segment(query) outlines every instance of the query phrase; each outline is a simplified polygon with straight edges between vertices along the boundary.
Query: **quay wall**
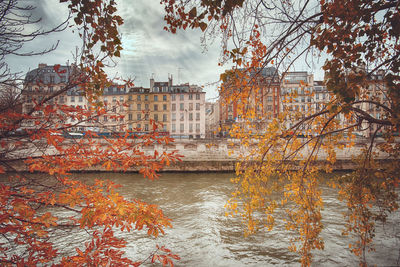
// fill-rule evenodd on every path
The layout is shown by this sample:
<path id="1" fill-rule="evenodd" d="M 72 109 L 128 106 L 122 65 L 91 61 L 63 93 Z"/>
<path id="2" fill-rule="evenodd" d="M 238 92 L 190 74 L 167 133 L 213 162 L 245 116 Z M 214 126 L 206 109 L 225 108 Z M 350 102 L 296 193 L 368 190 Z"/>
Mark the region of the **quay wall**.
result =
<path id="1" fill-rule="evenodd" d="M 207 172 L 230 171 L 234 171 L 239 155 L 250 153 L 250 149 L 258 144 L 248 147 L 242 147 L 237 140 L 223 139 L 225 140 L 183 140 L 177 140 L 173 143 L 166 145 L 157 144 L 143 147 L 143 152 L 151 154 L 155 151 L 161 152 L 165 151 L 170 152 L 175 150 L 183 156 L 182 161 L 164 167 L 162 171 L 169 172 Z M 351 170 L 355 168 L 355 164 L 351 159 L 361 152 L 362 143 L 357 143 L 352 148 L 348 148 L 336 151 L 337 155 L 337 160 L 333 167 L 336 170 Z M 26 166 L 21 162 L 14 162 L 14 168 L 21 171 L 26 171 Z M 83 171 L 107 171 L 101 166 L 93 166 Z M 323 164 L 328 156 L 322 152 L 318 153 L 319 162 Z M 126 170 L 134 172 L 137 171 L 137 167 Z M 384 155 L 380 155 L 381 160 L 386 160 Z M 303 151 L 304 156 L 308 154 L 308 151 Z"/>

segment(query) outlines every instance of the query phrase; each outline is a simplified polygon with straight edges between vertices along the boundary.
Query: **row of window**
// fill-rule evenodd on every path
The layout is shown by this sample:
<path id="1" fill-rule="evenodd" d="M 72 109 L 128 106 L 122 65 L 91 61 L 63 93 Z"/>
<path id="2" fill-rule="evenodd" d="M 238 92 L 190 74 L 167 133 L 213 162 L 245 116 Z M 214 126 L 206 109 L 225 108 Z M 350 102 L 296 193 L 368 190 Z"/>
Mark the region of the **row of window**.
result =
<path id="1" fill-rule="evenodd" d="M 184 103 L 180 103 L 179 106 L 179 110 L 181 111 L 185 110 L 185 106 Z M 200 103 L 195 103 L 195 106 L 196 110 L 200 110 Z M 172 111 L 176 111 L 177 106 L 175 105 L 177 104 L 173 103 L 171 109 L 172 107 Z M 189 103 L 189 111 L 192 111 L 193 109 L 193 103 Z"/>
<path id="2" fill-rule="evenodd" d="M 183 101 L 184 99 L 185 101 L 185 94 L 179 94 L 179 100 Z M 171 97 L 172 101 L 176 101 L 177 99 L 176 94 L 172 94 Z M 188 100 L 193 100 L 193 94 L 188 94 Z M 196 100 L 200 100 L 200 94 L 195 94 L 195 98 Z"/>
<path id="3" fill-rule="evenodd" d="M 184 121 L 185 118 L 184 113 L 180 113 L 179 115 L 180 119 L 180 121 Z M 192 121 L 193 119 L 193 113 L 189 113 L 189 118 L 188 116 L 189 121 Z M 172 121 L 176 121 L 176 113 L 172 113 Z M 200 120 L 200 113 L 196 113 L 196 119 L 197 121 Z"/>
<path id="4" fill-rule="evenodd" d="M 162 110 L 167 112 L 168 108 L 167 104 L 163 104 L 162 107 L 162 109 L 159 109 L 159 105 L 158 104 L 154 104 L 153 106 L 153 110 L 156 111 Z M 137 109 L 135 110 L 141 111 L 142 109 L 142 104 L 137 104 L 136 107 Z M 150 110 L 150 105 L 148 104 L 144 104 L 144 110 Z M 134 110 L 134 106 L 131 104 L 129 104 L 129 110 Z"/>
<path id="5" fill-rule="evenodd" d="M 180 125 L 179 123 L 179 129 L 180 133 L 183 133 L 185 130 L 185 124 L 181 123 Z M 177 132 L 177 125 L 175 124 L 171 124 L 171 132 L 173 133 Z M 198 134 L 200 131 L 200 123 L 196 123 L 195 126 L 195 130 Z M 193 132 L 193 124 L 191 123 L 188 125 L 189 127 L 188 131 L 191 132 Z"/>
<path id="6" fill-rule="evenodd" d="M 133 125 L 131 124 L 129 124 L 128 127 L 129 130 L 132 131 L 137 131 L 135 130 L 141 131 L 141 130 L 145 131 L 149 131 L 149 124 L 143 124 L 144 128 L 142 130 L 142 125 L 140 124 L 136 124 L 136 129 L 133 129 Z M 162 126 L 162 130 L 166 132 L 167 131 L 167 127 L 168 126 L 164 125 Z"/>
<path id="7" fill-rule="evenodd" d="M 157 95 L 153 95 L 153 101 L 159 101 L 159 96 Z M 137 95 L 136 98 L 137 101 L 142 101 L 142 95 Z M 144 95 L 144 101 L 149 101 L 149 95 Z M 163 95 L 162 97 L 162 101 L 167 101 L 167 95 Z M 129 95 L 128 98 L 129 101 L 132 101 L 133 99 L 133 95 Z M 123 96 L 121 96 L 122 101 L 123 100 Z"/>
<path id="8" fill-rule="evenodd" d="M 149 120 L 149 114 L 142 114 L 144 115 L 143 118 L 141 113 L 137 113 L 139 114 L 136 114 L 136 120 L 138 120 L 138 121 L 143 119 L 145 120 Z M 167 114 L 162 114 L 162 120 L 163 122 L 167 122 L 168 121 L 168 117 Z M 159 120 L 159 114 L 153 114 L 153 119 L 158 122 Z M 133 114 L 128 114 L 128 120 L 131 121 L 133 120 Z M 106 122 L 107 122 L 109 117 L 106 115 L 104 116 L 103 117 L 103 121 Z M 112 121 L 117 121 L 116 117 L 114 115 L 112 118 Z M 120 117 L 120 121 L 124 121 L 123 117 Z"/>

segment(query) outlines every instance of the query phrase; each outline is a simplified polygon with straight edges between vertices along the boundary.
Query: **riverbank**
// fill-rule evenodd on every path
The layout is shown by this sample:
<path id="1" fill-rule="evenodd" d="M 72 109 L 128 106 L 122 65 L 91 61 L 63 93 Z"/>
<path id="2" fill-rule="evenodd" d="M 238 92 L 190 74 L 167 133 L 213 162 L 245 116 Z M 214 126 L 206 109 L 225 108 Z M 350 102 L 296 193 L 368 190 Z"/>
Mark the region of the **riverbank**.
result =
<path id="1" fill-rule="evenodd" d="M 184 160 L 184 161 L 175 163 L 165 167 L 158 172 L 234 172 L 236 167 L 237 161 L 233 160 L 205 161 L 190 161 Z M 99 164 L 98 166 L 92 166 L 92 167 L 79 170 L 73 170 L 73 172 L 119 172 L 134 173 L 138 172 L 138 168 L 129 168 L 125 171 L 121 170 L 108 170 Z M 332 166 L 333 171 L 349 171 L 353 170 L 357 167 L 356 163 L 350 160 L 345 160 L 337 160 Z M 23 162 L 16 162 L 12 164 L 14 169 L 23 172 L 27 172 L 28 170 L 26 166 Z M 393 162 L 390 160 L 377 160 L 383 163 L 388 163 Z M 326 164 L 326 162 L 321 160 L 316 162 L 315 164 Z M 296 166 L 298 164 L 292 164 Z M 295 166 L 293 170 L 296 170 Z"/>
<path id="2" fill-rule="evenodd" d="M 143 147 L 143 151 L 149 154 L 153 154 L 155 149 L 160 152 L 164 151 L 169 152 L 176 150 L 179 154 L 183 155 L 182 161 L 163 167 L 162 172 L 230 172 L 235 171 L 235 167 L 238 161 L 239 155 L 250 153 L 247 148 L 240 146 L 240 143 L 234 140 L 225 139 L 223 140 L 176 140 L 173 144 L 163 145 L 159 144 Z M 352 158 L 360 153 L 364 143 L 356 143 L 353 147 L 344 149 L 336 149 L 336 161 L 333 165 L 333 170 L 344 171 L 353 170 L 356 166 Z M 99 165 L 80 170 L 86 172 L 106 172 L 110 171 Z M 22 162 L 15 161 L 12 165 L 17 171 L 27 171 L 26 165 Z M 315 163 L 322 165 L 326 163 L 327 156 L 322 151 L 318 153 L 319 160 Z M 390 162 L 385 155 L 379 154 L 377 160 L 384 162 Z M 125 172 L 137 172 L 139 168 L 130 168 Z M 308 151 L 303 151 L 304 156 L 308 154 Z M 298 164 L 292 164 L 295 166 Z"/>

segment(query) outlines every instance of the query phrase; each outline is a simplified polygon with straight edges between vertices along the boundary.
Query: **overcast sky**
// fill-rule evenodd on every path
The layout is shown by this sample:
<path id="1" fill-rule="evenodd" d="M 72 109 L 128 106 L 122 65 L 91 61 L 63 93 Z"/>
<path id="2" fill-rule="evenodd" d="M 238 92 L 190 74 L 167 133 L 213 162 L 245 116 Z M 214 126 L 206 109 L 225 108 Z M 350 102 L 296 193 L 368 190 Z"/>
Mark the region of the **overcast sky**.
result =
<path id="1" fill-rule="evenodd" d="M 149 87 L 149 79 L 153 74 L 156 81 L 167 81 L 168 75 L 173 74 L 174 84 L 189 82 L 189 83 L 204 86 L 207 99 L 215 98 L 217 94 L 217 83 L 220 73 L 230 66 L 218 67 L 218 62 L 220 51 L 218 40 L 204 51 L 200 43 L 201 31 L 180 31 L 176 34 L 171 34 L 162 29 L 165 25 L 163 19 L 164 11 L 158 0 L 118 0 L 118 12 L 124 20 L 124 24 L 121 29 L 123 49 L 121 56 L 116 67 L 110 70 L 110 75 L 118 74 L 119 76 L 135 78 L 135 85 Z M 9 57 L 7 60 L 13 71 L 19 71 L 25 73 L 31 69 L 37 68 L 38 63 L 57 64 L 65 64 L 68 60 L 72 61 L 72 53 L 81 42 L 76 33 L 72 33 L 70 29 L 50 35 L 45 38 L 41 38 L 25 46 L 25 51 L 33 51 L 48 48 L 60 41 L 56 50 L 43 56 L 22 57 Z M 41 24 L 43 29 L 47 29 L 59 23 L 67 17 L 67 7 L 54 0 L 20 0 L 20 2 L 35 5 L 34 15 L 42 18 Z"/>

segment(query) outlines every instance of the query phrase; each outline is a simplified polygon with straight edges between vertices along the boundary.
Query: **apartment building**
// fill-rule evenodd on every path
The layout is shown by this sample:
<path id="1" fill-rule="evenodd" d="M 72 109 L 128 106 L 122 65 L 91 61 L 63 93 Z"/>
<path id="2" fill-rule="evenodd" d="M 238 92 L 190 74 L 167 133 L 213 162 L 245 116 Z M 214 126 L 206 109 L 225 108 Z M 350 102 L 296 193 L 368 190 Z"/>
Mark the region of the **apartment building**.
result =
<path id="1" fill-rule="evenodd" d="M 93 118 L 87 118 L 80 121 L 72 116 L 66 119 L 65 123 L 73 125 L 68 131 L 84 131 L 88 129 L 98 132 L 116 133 L 128 130 L 139 132 L 146 132 L 154 130 L 180 138 L 205 138 L 205 94 L 200 86 L 185 84 L 173 85 L 172 76 L 165 82 L 156 82 L 151 78 L 150 83 L 150 88 L 137 87 L 129 88 L 115 84 L 104 89 L 103 94 L 99 100 L 104 103 L 104 113 L 98 116 L 95 113 Z M 23 112 L 27 113 L 32 110 L 34 102 L 39 102 L 50 94 L 59 90 L 63 90 L 70 80 L 71 67 L 63 66 L 49 66 L 40 63 L 38 68 L 27 74 L 25 83 Z M 48 102 L 81 108 L 90 108 L 90 104 L 78 87 L 72 87 Z M 35 126 L 34 122 L 29 122 L 31 127 Z M 38 112 L 38 116 L 43 115 Z"/>
<path id="2" fill-rule="evenodd" d="M 205 132 L 206 138 L 213 138 L 218 136 L 220 128 L 220 123 L 219 116 L 220 118 L 219 111 L 219 103 L 217 102 L 206 102 L 206 106 L 205 110 L 206 114 L 205 120 L 206 118 L 205 124 L 206 134 Z"/>
<path id="3" fill-rule="evenodd" d="M 313 110 L 317 112 L 318 112 L 324 109 L 327 103 L 330 101 L 331 97 L 329 92 L 323 81 L 314 81 L 314 85 L 313 90 L 314 93 L 312 98 L 313 106 L 314 104 Z"/>
<path id="4" fill-rule="evenodd" d="M 385 105 L 389 105 L 388 94 L 387 86 L 384 81 L 384 70 L 379 71 L 370 75 L 365 86 L 360 89 L 360 95 L 356 97 L 356 103 L 355 107 L 361 109 L 365 111 L 371 116 L 377 119 L 384 119 L 385 115 L 385 110 L 372 102 L 376 102 Z M 385 131 L 385 128 L 377 129 L 377 125 L 370 124 L 364 120 L 357 130 L 356 133 L 365 137 L 370 137 L 374 135 L 377 130 L 377 133 L 381 133 Z M 369 99 L 371 102 L 368 102 Z"/>
<path id="5" fill-rule="evenodd" d="M 278 71 L 273 67 L 266 68 L 258 69 L 248 71 L 248 78 L 246 82 L 247 89 L 249 96 L 245 105 L 241 103 L 241 98 L 232 98 L 232 94 L 239 90 L 245 90 L 240 88 L 236 88 L 235 84 L 230 85 L 230 79 L 225 84 L 226 87 L 231 89 L 226 90 L 220 95 L 219 104 L 220 125 L 225 133 L 229 130 L 233 123 L 241 123 L 243 114 L 245 114 L 250 110 L 255 113 L 254 119 L 252 119 L 257 131 L 262 132 L 269 121 L 278 116 L 280 112 L 281 92 Z"/>
<path id="6" fill-rule="evenodd" d="M 170 133 L 170 135 L 176 138 L 205 138 L 205 92 L 203 92 L 201 87 L 187 83 L 179 85 L 173 85 L 173 79 L 170 75 L 167 82 L 156 82 L 152 77 L 150 80 L 150 92 L 153 96 L 154 104 L 154 108 L 157 108 L 158 112 L 153 114 L 158 116 L 159 122 L 162 118 L 163 128 Z M 158 102 L 154 98 L 155 96 Z"/>
<path id="7" fill-rule="evenodd" d="M 100 119 L 95 121 L 99 126 L 97 130 L 103 132 L 110 132 L 114 133 L 119 132 L 123 132 L 127 129 L 126 124 L 126 100 L 125 98 L 127 90 L 125 86 L 121 86 L 115 84 L 104 89 L 102 99 L 106 113 L 99 118 Z"/>
<path id="8" fill-rule="evenodd" d="M 171 86 L 171 135 L 180 138 L 205 138 L 205 92 L 202 92 L 202 88 L 200 86 L 185 84 Z"/>
<path id="9" fill-rule="evenodd" d="M 57 95 L 43 104 L 43 106 L 57 104 L 66 105 L 68 101 L 67 91 L 64 89 L 76 71 L 76 67 L 72 66 L 49 65 L 40 63 L 37 68 L 28 72 L 25 77 L 23 89 L 21 93 L 23 99 L 22 112 L 26 114 L 31 114 L 32 119 L 26 121 L 22 126 L 24 128 L 35 128 L 37 122 L 44 123 L 43 111 L 35 111 L 35 106 L 39 104 L 49 96 L 52 95 Z M 58 114 L 52 114 L 55 123 L 61 119 L 56 116 Z M 74 88 L 70 88 L 70 90 L 74 90 Z M 47 122 L 51 124 L 51 121 Z"/>
<path id="10" fill-rule="evenodd" d="M 172 76 L 168 78 L 168 82 L 155 82 L 153 78 L 150 81 L 150 91 L 153 102 L 152 107 L 153 118 L 155 122 L 159 122 L 159 126 L 163 132 L 171 132 L 171 113 L 170 109 L 171 105 L 171 93 L 170 95 L 172 84 Z"/>

